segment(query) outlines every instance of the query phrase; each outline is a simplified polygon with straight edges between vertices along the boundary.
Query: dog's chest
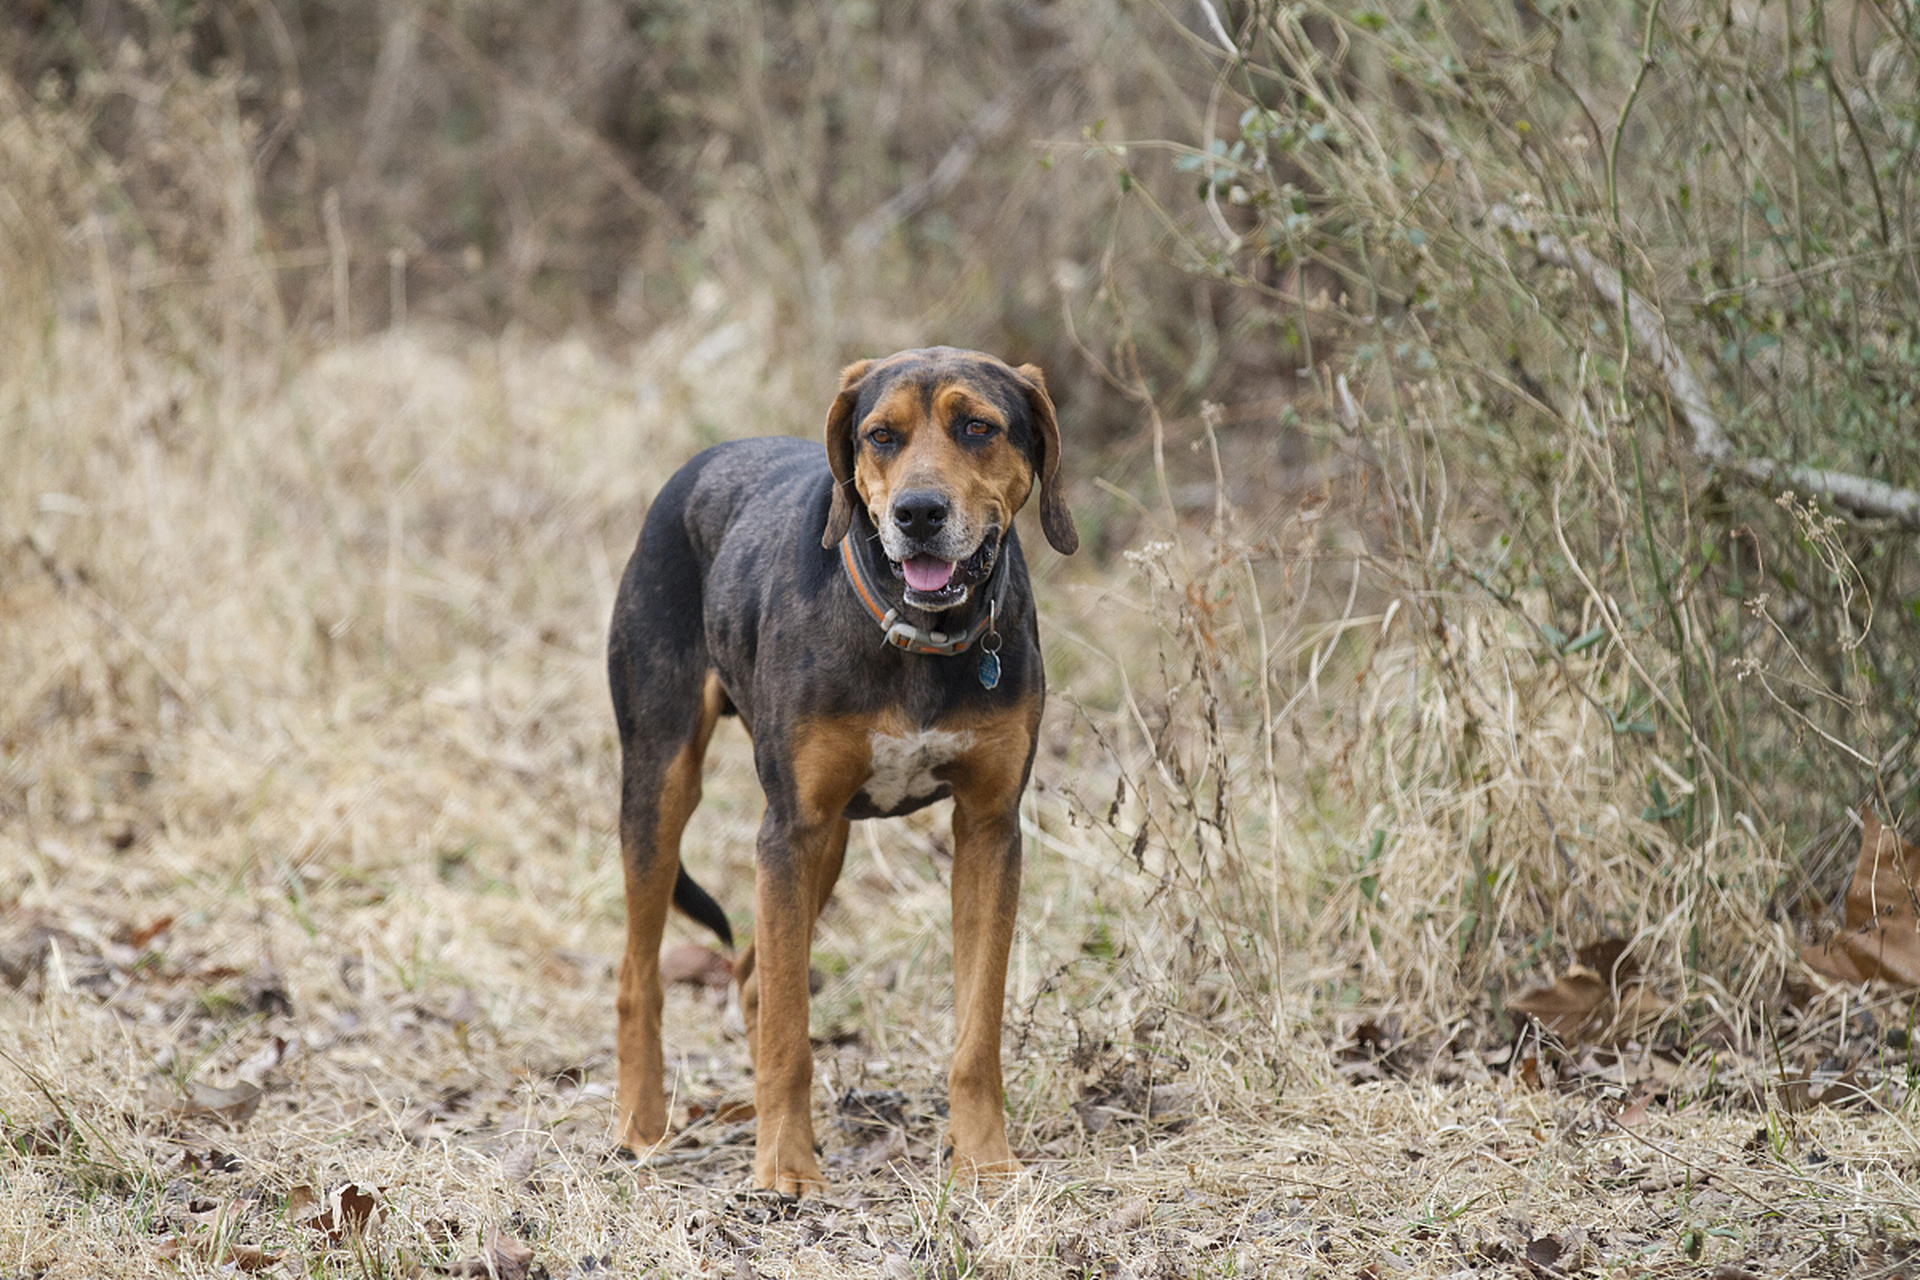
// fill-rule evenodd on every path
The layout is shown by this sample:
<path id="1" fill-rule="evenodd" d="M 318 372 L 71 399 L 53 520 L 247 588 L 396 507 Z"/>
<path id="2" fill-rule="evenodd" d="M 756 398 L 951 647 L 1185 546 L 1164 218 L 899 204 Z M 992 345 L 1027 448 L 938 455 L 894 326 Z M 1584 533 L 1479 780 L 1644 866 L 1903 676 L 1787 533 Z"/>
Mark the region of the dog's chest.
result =
<path id="1" fill-rule="evenodd" d="M 924 729 L 904 734 L 889 734 L 874 730 L 870 735 L 870 772 L 854 805 L 879 815 L 890 815 L 916 808 L 947 793 L 947 782 L 937 773 L 972 746 L 974 735 L 968 731 Z"/>

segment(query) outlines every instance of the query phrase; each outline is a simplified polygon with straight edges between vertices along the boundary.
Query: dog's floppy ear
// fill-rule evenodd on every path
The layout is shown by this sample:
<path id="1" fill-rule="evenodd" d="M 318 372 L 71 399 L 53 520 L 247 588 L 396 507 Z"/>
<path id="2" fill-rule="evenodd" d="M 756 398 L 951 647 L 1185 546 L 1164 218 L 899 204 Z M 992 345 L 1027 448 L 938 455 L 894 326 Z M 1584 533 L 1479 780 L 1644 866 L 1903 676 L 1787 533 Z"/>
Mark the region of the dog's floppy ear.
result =
<path id="1" fill-rule="evenodd" d="M 830 511 L 822 540 L 823 548 L 833 548 L 845 538 L 849 530 L 853 513 L 851 492 L 856 452 L 852 419 L 857 407 L 861 382 L 874 361 L 862 360 L 846 367 L 841 373 L 842 387 L 828 413 L 825 428 L 825 446 L 833 483 Z"/>
<path id="2" fill-rule="evenodd" d="M 1047 540 L 1061 555 L 1072 554 L 1078 547 L 1078 533 L 1062 493 L 1063 483 L 1059 474 L 1061 444 L 1054 408 L 1046 390 L 1042 371 L 1035 364 L 1025 364 L 1016 371 L 1027 384 L 1023 387 L 1033 419 L 1035 466 L 1040 485 L 1040 520 Z"/>

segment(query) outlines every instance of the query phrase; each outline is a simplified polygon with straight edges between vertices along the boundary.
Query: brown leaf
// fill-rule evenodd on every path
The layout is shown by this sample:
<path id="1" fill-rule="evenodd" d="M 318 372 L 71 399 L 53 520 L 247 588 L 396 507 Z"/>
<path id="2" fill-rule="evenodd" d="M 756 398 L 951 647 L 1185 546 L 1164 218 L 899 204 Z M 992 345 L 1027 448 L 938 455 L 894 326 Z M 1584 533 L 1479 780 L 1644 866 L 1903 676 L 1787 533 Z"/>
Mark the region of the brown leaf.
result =
<path id="1" fill-rule="evenodd" d="M 285 1204 L 285 1214 L 288 1221 L 297 1224 L 304 1224 L 307 1219 L 319 1212 L 322 1203 L 320 1193 L 309 1184 L 299 1184 L 288 1192 Z"/>
<path id="2" fill-rule="evenodd" d="M 1673 1011 L 1672 1002 L 1659 996 L 1635 981 L 1619 991 L 1610 1025 L 1604 1028 L 1602 1038 L 1610 1043 L 1642 1038 Z"/>
<path id="3" fill-rule="evenodd" d="M 434 1268 L 438 1274 L 457 1277 L 486 1277 L 490 1280 L 526 1280 L 530 1273 L 534 1249 L 494 1226 L 489 1226 L 483 1242 L 484 1254 L 444 1267 Z"/>
<path id="4" fill-rule="evenodd" d="M 258 1246 L 235 1244 L 227 1246 L 222 1256 L 211 1259 L 218 1265 L 230 1264 L 245 1272 L 256 1272 L 265 1270 L 279 1263 L 283 1255 L 267 1253 L 264 1249 Z"/>
<path id="5" fill-rule="evenodd" d="M 1538 1267 L 1549 1268 L 1555 1265 L 1565 1249 L 1565 1244 L 1558 1238 L 1551 1235 L 1530 1240 L 1525 1247 L 1525 1253 L 1528 1261 Z"/>
<path id="6" fill-rule="evenodd" d="M 1836 981 L 1845 986 L 1858 986 L 1869 980 L 1869 975 L 1856 966 L 1842 944 L 1842 935 L 1837 935 L 1824 943 L 1804 945 L 1801 949 L 1801 962 L 1822 977 Z"/>
<path id="7" fill-rule="evenodd" d="M 1578 962 L 1599 974 L 1615 987 L 1639 976 L 1640 968 L 1638 961 L 1626 954 L 1628 943 L 1623 939 L 1610 935 L 1604 936 L 1576 950 L 1575 957 Z"/>
<path id="8" fill-rule="evenodd" d="M 522 1141 L 502 1156 L 502 1174 L 508 1186 L 514 1186 L 527 1180 L 533 1173 L 538 1163 L 539 1149 L 534 1141 Z"/>
<path id="9" fill-rule="evenodd" d="M 377 1223 L 378 1199 L 373 1191 L 353 1183 L 344 1183 L 329 1196 L 329 1213 L 349 1231 L 355 1233 L 363 1232 Z"/>
<path id="10" fill-rule="evenodd" d="M 289 1045 L 286 1039 L 276 1036 L 236 1067 L 235 1075 L 244 1083 L 259 1086 L 269 1074 L 278 1069 L 285 1059 Z"/>
<path id="11" fill-rule="evenodd" d="M 237 1128 L 248 1122 L 256 1111 L 262 1094 L 260 1086 L 244 1083 L 222 1088 L 190 1080 L 184 1087 L 160 1077 L 150 1083 L 146 1096 L 147 1109 L 180 1120 L 215 1120 Z"/>
<path id="12" fill-rule="evenodd" d="M 311 1186 L 297 1186 L 287 1197 L 288 1220 L 323 1233 L 332 1245 L 342 1244 L 351 1238 L 363 1235 L 379 1225 L 378 1196 L 373 1190 L 348 1181 L 321 1198 Z"/>
<path id="13" fill-rule="evenodd" d="M 1775 1095 L 1780 1109 L 1788 1114 L 1800 1114 L 1811 1110 L 1815 1104 L 1812 1091 L 1812 1078 L 1803 1071 L 1779 1082 Z"/>
<path id="14" fill-rule="evenodd" d="M 174 922 L 174 915 L 168 914 L 159 917 L 142 926 L 124 926 L 114 940 L 123 942 L 136 951 L 143 951 L 153 939 L 170 928 Z"/>
<path id="15" fill-rule="evenodd" d="M 1624 1107 L 1615 1118 L 1617 1123 L 1623 1127 L 1633 1127 L 1645 1123 L 1648 1118 L 1648 1105 L 1656 1094 L 1656 1089 L 1650 1085 L 1633 1101 Z"/>
<path id="16" fill-rule="evenodd" d="M 854 1153 L 850 1162 L 851 1166 L 861 1172 L 874 1172 L 885 1168 L 896 1161 L 902 1160 L 908 1155 L 908 1141 L 903 1129 L 890 1129 L 872 1142 L 860 1148 Z"/>
<path id="17" fill-rule="evenodd" d="M 1825 944 L 1802 948 L 1802 960 L 1815 972 L 1848 985 L 1876 979 L 1907 987 L 1920 986 L 1920 912 L 1916 912 L 1915 887 L 1920 878 L 1920 846 L 1908 842 L 1869 813 L 1864 817 L 1861 852 L 1845 901 L 1845 928 Z"/>
<path id="18" fill-rule="evenodd" d="M 721 989 L 727 988 L 733 977 L 733 964 L 727 957 L 713 949 L 696 943 L 681 943 L 667 948 L 661 953 L 660 962 L 661 981 L 665 986 L 683 983 Z"/>
<path id="19" fill-rule="evenodd" d="M 532 1247 L 493 1226 L 488 1229 L 485 1242 L 488 1258 L 496 1264 L 496 1275 L 502 1280 L 521 1280 L 528 1272 L 535 1252 Z"/>
<path id="20" fill-rule="evenodd" d="M 1547 1031 L 1565 1041 L 1574 1042 L 1595 1022 L 1608 998 L 1607 984 L 1600 974 L 1583 965 L 1575 964 L 1549 987 L 1536 987 L 1509 1001 L 1506 1008 L 1536 1021 Z"/>
<path id="21" fill-rule="evenodd" d="M 1856 1070 L 1850 1070 L 1827 1085 L 1819 1094 L 1819 1105 L 1831 1108 L 1846 1108 L 1872 1105 L 1873 1097 L 1868 1086 L 1861 1078 Z"/>
<path id="22" fill-rule="evenodd" d="M 1135 1197 L 1119 1205 L 1107 1219 L 1100 1224 L 1101 1229 L 1110 1234 L 1124 1234 L 1136 1230 L 1149 1220 L 1151 1213 L 1151 1204 L 1145 1197 Z"/>
<path id="23" fill-rule="evenodd" d="M 1643 1036 L 1672 1011 L 1672 1005 L 1639 982 L 1639 966 L 1626 952 L 1626 943 L 1618 938 L 1604 937 L 1577 950 L 1577 960 L 1550 986 L 1533 988 L 1508 1002 L 1508 1010 L 1528 1017 L 1569 1046 L 1587 1043 L 1615 1045 Z"/>
<path id="24" fill-rule="evenodd" d="M 178 1265 L 184 1253 L 189 1253 L 216 1267 L 229 1267 L 248 1273 L 267 1270 L 282 1261 L 284 1254 L 270 1254 L 259 1246 L 222 1242 L 221 1233 L 199 1230 L 188 1236 L 173 1236 L 159 1243 L 156 1250 L 162 1259 Z"/>

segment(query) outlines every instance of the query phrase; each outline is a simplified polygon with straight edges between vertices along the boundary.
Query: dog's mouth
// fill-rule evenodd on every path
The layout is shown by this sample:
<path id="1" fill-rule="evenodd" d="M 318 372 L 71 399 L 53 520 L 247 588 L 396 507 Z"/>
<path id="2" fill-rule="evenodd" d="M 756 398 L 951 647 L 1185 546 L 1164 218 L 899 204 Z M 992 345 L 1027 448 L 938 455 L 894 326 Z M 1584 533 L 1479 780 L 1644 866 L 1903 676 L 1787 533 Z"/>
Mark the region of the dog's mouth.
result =
<path id="1" fill-rule="evenodd" d="M 926 553 L 914 554 L 900 561 L 888 560 L 892 571 L 906 583 L 905 601 L 911 606 L 925 610 L 938 610 L 954 607 L 966 599 L 972 587 L 984 580 L 992 572 L 998 547 L 998 538 L 990 535 L 963 561 L 951 561 Z"/>

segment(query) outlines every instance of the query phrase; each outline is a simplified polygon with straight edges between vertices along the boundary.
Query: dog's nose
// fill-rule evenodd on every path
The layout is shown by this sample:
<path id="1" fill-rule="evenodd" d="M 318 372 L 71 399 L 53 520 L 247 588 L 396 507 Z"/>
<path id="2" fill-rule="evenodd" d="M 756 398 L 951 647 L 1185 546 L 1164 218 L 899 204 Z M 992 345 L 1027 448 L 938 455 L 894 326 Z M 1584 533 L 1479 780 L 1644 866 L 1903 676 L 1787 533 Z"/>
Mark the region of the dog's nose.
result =
<path id="1" fill-rule="evenodd" d="M 949 516 L 950 506 L 946 496 L 935 489 L 915 489 L 902 492 L 896 497 L 892 505 L 893 517 L 901 532 L 914 539 L 926 539 L 939 533 Z"/>

